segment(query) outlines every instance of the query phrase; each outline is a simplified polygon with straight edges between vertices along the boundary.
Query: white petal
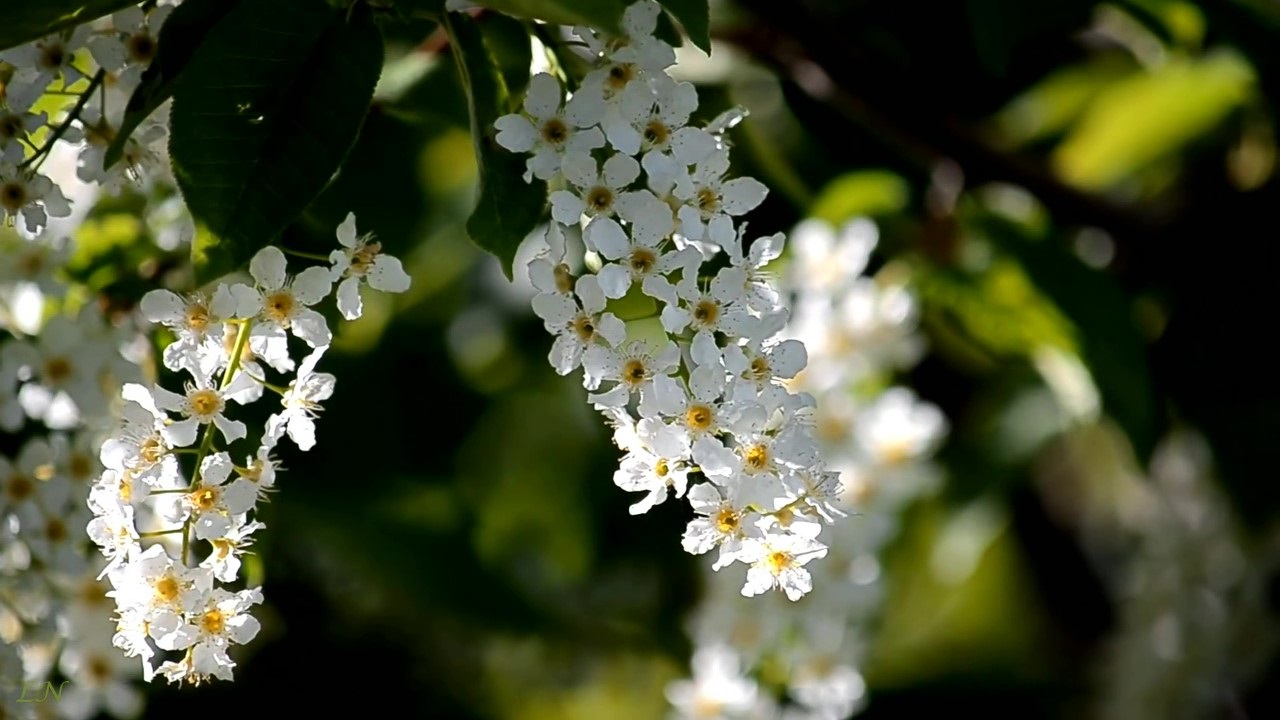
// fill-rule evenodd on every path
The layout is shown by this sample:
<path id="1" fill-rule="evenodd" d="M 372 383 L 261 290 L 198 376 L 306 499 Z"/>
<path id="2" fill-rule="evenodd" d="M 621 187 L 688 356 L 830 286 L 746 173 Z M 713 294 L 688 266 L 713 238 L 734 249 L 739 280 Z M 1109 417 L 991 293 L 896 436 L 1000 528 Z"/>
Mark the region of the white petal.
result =
<path id="1" fill-rule="evenodd" d="M 630 270 L 623 265 L 611 263 L 603 267 L 596 276 L 603 293 L 607 298 L 616 299 L 624 297 L 632 286 L 632 276 Z"/>
<path id="2" fill-rule="evenodd" d="M 724 211 L 731 215 L 741 215 L 753 209 L 762 203 L 769 190 L 764 184 L 753 178 L 743 177 L 728 181 L 722 187 L 722 200 Z"/>
<path id="3" fill-rule="evenodd" d="M 598 170 L 596 161 L 587 153 L 569 153 L 565 155 L 562 170 L 565 178 L 579 188 L 586 189 L 595 185 L 598 178 Z M 569 221 L 564 224 L 571 224 Z"/>
<path id="4" fill-rule="evenodd" d="M 167 290 L 153 290 L 146 293 L 141 300 L 140 306 L 144 317 L 152 323 L 170 323 L 175 324 L 185 319 L 186 304 L 183 299 L 174 293 Z"/>
<path id="5" fill-rule="evenodd" d="M 250 261 L 250 273 L 260 287 L 270 291 L 280 289 L 285 282 L 287 261 L 282 251 L 274 246 L 265 246 Z"/>
<path id="6" fill-rule="evenodd" d="M 297 275 L 293 282 L 292 289 L 297 300 L 308 306 L 315 304 L 328 295 L 332 288 L 332 281 L 330 269 L 318 266 L 314 266 L 306 269 Z"/>
<path id="7" fill-rule="evenodd" d="M 538 73 L 531 78 L 523 105 L 524 109 L 533 117 L 543 120 L 547 119 L 555 115 L 559 109 L 561 97 L 561 87 L 559 81 L 548 73 Z"/>
<path id="8" fill-rule="evenodd" d="M 360 317 L 362 313 L 362 301 L 359 290 L 360 282 L 358 277 L 348 277 L 339 284 L 337 294 L 337 305 L 344 318 L 348 320 L 354 320 Z"/>
<path id="9" fill-rule="evenodd" d="M 609 260 L 617 260 L 625 256 L 630 250 L 630 242 L 626 233 L 618 222 L 608 217 L 596 217 L 588 225 L 584 233 L 584 239 L 589 249 L 593 249 Z"/>
<path id="10" fill-rule="evenodd" d="M 222 433 L 227 442 L 232 442 L 244 438 L 247 433 L 247 428 L 243 422 L 230 420 L 223 415 L 219 414 L 214 417 L 213 422 Z"/>
<path id="11" fill-rule="evenodd" d="M 721 363 L 721 352 L 711 333 L 698 332 L 695 336 L 691 348 L 691 357 L 696 366 L 713 365 L 719 367 Z"/>
<path id="12" fill-rule="evenodd" d="M 349 212 L 345 219 L 338 227 L 336 231 L 336 237 L 342 246 L 350 248 L 354 248 L 356 243 L 356 219 L 353 212 Z"/>
<path id="13" fill-rule="evenodd" d="M 551 193 L 550 197 L 552 218 L 557 222 L 564 225 L 578 225 L 585 208 L 585 204 L 580 197 L 571 192 L 564 190 L 558 190 Z"/>
<path id="14" fill-rule="evenodd" d="M 571 320 L 578 312 L 577 304 L 573 299 L 561 295 L 549 293 L 543 293 L 534 297 L 531 303 L 533 311 L 551 328 L 558 328 Z"/>
<path id="15" fill-rule="evenodd" d="M 614 154 L 604 164 L 603 173 L 605 182 L 610 188 L 620 189 L 630 185 L 639 176 L 640 166 L 634 158 L 624 154 Z"/>
<path id="16" fill-rule="evenodd" d="M 578 279 L 575 285 L 575 291 L 581 302 L 583 310 L 587 313 L 593 315 L 603 310 L 606 305 L 607 300 L 597 278 L 592 275 L 584 275 Z"/>
<path id="17" fill-rule="evenodd" d="M 178 447 L 190 446 L 195 442 L 199 423 L 194 418 L 176 422 L 161 429 L 161 435 L 171 446 Z"/>
<path id="18" fill-rule="evenodd" d="M 806 366 L 808 358 L 805 346 L 799 340 L 791 339 L 783 342 L 773 348 L 769 355 L 769 364 L 774 376 L 780 378 L 792 378 Z"/>
<path id="19" fill-rule="evenodd" d="M 310 418 L 299 414 L 295 414 L 290 417 L 287 427 L 288 435 L 300 449 L 306 451 L 314 447 L 316 442 L 314 421 Z"/>
<path id="20" fill-rule="evenodd" d="M 529 120 L 520 114 L 510 114 L 498 118 L 495 122 L 495 127 L 498 131 L 495 137 L 495 141 L 504 148 L 513 152 L 521 153 L 530 151 L 536 144 L 538 137 L 538 131 Z"/>
<path id="21" fill-rule="evenodd" d="M 324 317 L 314 310 L 307 308 L 298 311 L 292 321 L 291 326 L 293 334 L 306 342 L 313 348 L 330 344 L 332 336 Z"/>
<path id="22" fill-rule="evenodd" d="M 604 338 L 612 345 L 616 347 L 624 341 L 626 337 L 626 327 L 624 322 L 619 319 L 612 313 L 604 313 L 599 319 L 597 326 L 597 331 L 598 335 Z"/>
<path id="23" fill-rule="evenodd" d="M 386 292 L 399 293 L 408 290 L 411 285 L 411 278 L 404 270 L 400 260 L 392 256 L 380 254 L 375 260 L 367 275 L 369 285 L 375 289 Z"/>

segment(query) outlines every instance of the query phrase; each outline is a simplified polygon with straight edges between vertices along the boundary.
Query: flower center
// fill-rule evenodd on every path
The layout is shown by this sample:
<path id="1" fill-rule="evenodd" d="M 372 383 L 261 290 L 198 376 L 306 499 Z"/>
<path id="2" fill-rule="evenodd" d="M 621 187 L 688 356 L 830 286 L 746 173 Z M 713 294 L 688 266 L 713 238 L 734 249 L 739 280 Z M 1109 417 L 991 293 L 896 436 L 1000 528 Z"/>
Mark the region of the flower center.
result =
<path id="1" fill-rule="evenodd" d="M 631 358 L 624 365 L 622 373 L 622 377 L 624 381 L 631 385 L 637 385 L 647 378 L 647 369 L 643 360 L 636 358 Z"/>
<path id="2" fill-rule="evenodd" d="M 766 379 L 770 373 L 770 367 L 766 359 L 762 357 L 756 357 L 751 362 L 748 372 L 750 377 L 758 381 Z"/>
<path id="3" fill-rule="evenodd" d="M 559 263 L 553 270 L 553 275 L 557 291 L 565 295 L 574 289 L 574 277 L 571 273 L 569 266 L 564 263 Z"/>
<path id="4" fill-rule="evenodd" d="M 100 655 L 96 655 L 91 658 L 87 664 L 87 670 L 89 675 L 97 684 L 103 684 L 113 676 L 110 662 Z"/>
<path id="5" fill-rule="evenodd" d="M 741 518 L 738 513 L 731 508 L 726 507 L 719 510 L 715 517 L 715 522 L 717 530 L 722 534 L 729 535 L 737 532 L 740 526 Z"/>
<path id="6" fill-rule="evenodd" d="M 49 45 L 38 45 L 40 52 L 38 63 L 44 70 L 56 70 L 60 69 L 67 59 L 67 55 L 65 47 L 60 43 L 53 43 Z"/>
<path id="7" fill-rule="evenodd" d="M 131 62 L 139 64 L 148 64 L 154 57 L 156 50 L 156 41 L 148 34 L 144 32 L 132 35 L 126 42 L 126 46 Z"/>
<path id="8" fill-rule="evenodd" d="M 216 488 L 210 487 L 204 487 L 196 490 L 188 495 L 191 504 L 201 512 L 207 512 L 213 509 L 217 505 L 218 499 L 218 493 Z"/>
<path id="9" fill-rule="evenodd" d="M 186 326 L 191 330 L 198 333 L 203 333 L 207 328 L 211 318 L 211 314 L 209 309 L 205 303 L 198 301 L 187 306 L 185 313 L 185 318 Z"/>
<path id="10" fill-rule="evenodd" d="M 93 145 L 100 147 L 107 147 L 114 139 L 116 134 L 115 131 L 105 119 L 101 119 L 94 123 L 84 123 L 84 134 L 86 141 Z"/>
<path id="11" fill-rule="evenodd" d="M 211 541 L 215 552 L 214 553 L 218 559 L 226 559 L 230 554 L 234 546 L 234 544 L 229 540 L 224 538 Z"/>
<path id="12" fill-rule="evenodd" d="M 281 326 L 286 326 L 296 311 L 296 301 L 292 293 L 286 290 L 279 290 L 267 296 L 264 305 L 264 313 L 269 320 Z"/>
<path id="13" fill-rule="evenodd" d="M 69 537 L 66 525 L 58 518 L 50 518 L 46 520 L 44 532 L 46 539 L 52 543 L 61 543 Z"/>
<path id="14" fill-rule="evenodd" d="M 685 420 L 688 427 L 696 431 L 705 431 L 711 427 L 714 417 L 714 411 L 708 405 L 694 405 L 689 408 L 686 413 Z"/>
<path id="15" fill-rule="evenodd" d="M 652 146 L 660 146 L 665 144 L 670 136 L 670 130 L 667 125 L 658 119 L 654 118 L 649 121 L 643 133 L 644 140 Z"/>
<path id="16" fill-rule="evenodd" d="M 565 123 L 558 117 L 552 117 L 542 124 L 540 133 L 544 141 L 549 144 L 557 147 L 564 143 L 569 137 L 569 129 Z"/>
<path id="17" fill-rule="evenodd" d="M 17 180 L 11 180 L 0 185 L 0 207 L 2 207 L 11 214 L 15 214 L 21 210 L 28 202 L 28 194 L 25 184 Z"/>
<path id="18" fill-rule="evenodd" d="M 656 256 L 651 250 L 643 248 L 639 248 L 633 251 L 629 259 L 629 263 L 632 270 L 635 274 L 642 275 L 648 274 L 653 268 L 656 263 Z"/>
<path id="19" fill-rule="evenodd" d="M 23 132 L 24 126 L 20 117 L 15 113 L 4 113 L 0 115 L 0 141 L 6 143 L 19 137 Z"/>
<path id="20" fill-rule="evenodd" d="M 698 190 L 696 194 L 696 200 L 698 208 L 705 214 L 714 214 L 720 209 L 721 203 L 721 198 L 719 193 L 713 188 L 705 187 Z"/>
<path id="21" fill-rule="evenodd" d="M 68 473 L 71 478 L 77 481 L 83 481 L 95 474 L 95 468 L 94 461 L 88 456 L 82 453 L 74 453 L 71 457 L 68 464 Z"/>
<path id="22" fill-rule="evenodd" d="M 904 438 L 895 438 L 887 441 L 880 445 L 879 449 L 879 457 L 882 464 L 887 465 L 898 465 L 903 463 L 910 459 L 913 454 L 913 450 L 911 442 Z"/>
<path id="23" fill-rule="evenodd" d="M 161 460 L 167 452 L 167 448 L 159 434 L 153 433 L 142 442 L 139 450 L 139 454 L 142 460 L 149 465 L 153 465 Z"/>
<path id="24" fill-rule="evenodd" d="M 654 472 L 656 476 L 660 478 L 666 478 L 670 471 L 669 462 L 664 458 L 659 458 L 655 464 Z"/>
<path id="25" fill-rule="evenodd" d="M 719 303 L 711 299 L 702 299 L 695 306 L 692 313 L 693 320 L 702 327 L 710 327 L 715 325 L 719 318 L 721 309 Z"/>
<path id="26" fill-rule="evenodd" d="M 73 369 L 73 365 L 67 358 L 59 356 L 55 356 L 46 359 L 43 366 L 43 377 L 51 384 L 57 385 L 65 381 L 72 375 Z"/>
<path id="27" fill-rule="evenodd" d="M 768 448 L 762 444 L 756 444 L 746 451 L 744 460 L 747 468 L 753 471 L 759 471 L 765 469 L 769 463 L 770 459 Z"/>
<path id="28" fill-rule="evenodd" d="M 213 609 L 204 613 L 200 621 L 200 628 L 207 634 L 214 635 L 218 635 L 222 633 L 225 627 L 225 616 L 219 609 Z"/>
<path id="29" fill-rule="evenodd" d="M 636 68 L 633 64 L 627 63 L 613 64 L 608 73 L 607 82 L 608 89 L 614 93 L 623 89 L 636 77 L 637 73 Z"/>
<path id="30" fill-rule="evenodd" d="M 367 274 L 374 264 L 381 249 L 381 243 L 377 242 L 360 244 L 351 254 L 351 264 L 348 272 L 349 276 L 361 277 Z"/>
<path id="31" fill-rule="evenodd" d="M 572 328 L 580 340 L 584 343 L 590 342 L 595 337 L 596 329 L 592 316 L 581 314 L 572 321 Z"/>
<path id="32" fill-rule="evenodd" d="M 788 553 L 780 551 L 773 551 L 766 556 L 765 562 L 772 574 L 777 575 L 792 565 L 792 556 Z"/>
<path id="33" fill-rule="evenodd" d="M 203 420 L 209 420 L 224 409 L 224 401 L 218 392 L 211 389 L 199 389 L 188 394 L 187 403 L 190 409 L 189 415 L 193 415 Z"/>
<path id="34" fill-rule="evenodd" d="M 16 474 L 10 477 L 6 490 L 6 493 L 13 502 L 21 502 L 34 495 L 35 487 L 34 481 L 22 474 Z"/>
<path id="35" fill-rule="evenodd" d="M 603 186 L 597 186 L 590 189 L 586 199 L 589 209 L 596 213 L 606 213 L 611 209 L 614 198 L 612 190 Z"/>
<path id="36" fill-rule="evenodd" d="M 166 575 L 154 583 L 154 589 L 157 596 L 165 602 L 172 602 L 177 599 L 180 591 L 180 586 L 177 580 L 171 575 Z"/>

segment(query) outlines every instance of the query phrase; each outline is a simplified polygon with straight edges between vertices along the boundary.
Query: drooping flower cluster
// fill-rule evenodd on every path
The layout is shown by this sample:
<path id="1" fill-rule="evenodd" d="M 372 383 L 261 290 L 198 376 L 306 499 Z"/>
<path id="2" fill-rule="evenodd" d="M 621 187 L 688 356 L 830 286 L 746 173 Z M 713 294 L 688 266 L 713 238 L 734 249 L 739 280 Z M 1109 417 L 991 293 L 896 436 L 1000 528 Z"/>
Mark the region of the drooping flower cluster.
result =
<path id="1" fill-rule="evenodd" d="M 783 334 L 809 348 L 809 366 L 787 385 L 813 393 L 817 400 L 813 421 L 823 458 L 845 481 L 831 511 L 855 515 L 833 527 L 828 558 L 818 565 L 816 586 L 804 608 L 782 602 L 742 603 L 733 584 L 708 576 L 709 593 L 697 610 L 690 628 L 696 647 L 692 678 L 671 683 L 667 693 L 676 717 L 836 719 L 850 716 L 865 703 L 865 685 L 860 670 L 884 592 L 880 553 L 897 532 L 898 518 L 906 505 L 937 484 L 937 472 L 928 462 L 948 427 L 939 409 L 916 398 L 908 388 L 891 386 L 893 372 L 907 369 L 919 359 L 923 346 L 916 330 L 916 303 L 898 273 L 864 274 L 878 236 L 874 223 L 856 219 L 838 231 L 823 221 L 807 220 L 795 228 L 784 294 L 795 298 L 795 313 Z M 786 705 L 757 679 L 765 666 L 773 680 L 785 686 Z"/>
<path id="2" fill-rule="evenodd" d="M 145 680 L 158 672 L 171 681 L 233 678 L 229 646 L 251 641 L 259 627 L 249 608 L 263 600 L 258 587 L 231 592 L 219 585 L 237 582 L 243 555 L 264 523 L 254 519 L 255 506 L 275 487 L 277 466 L 272 453 L 286 434 L 299 449 L 310 450 L 316 443 L 315 417 L 334 390 L 335 377 L 315 370 L 333 337 L 323 315 L 314 309 L 339 284 L 338 307 L 347 318 L 360 317 L 359 284 L 364 281 L 378 289 L 401 293 L 411 283 L 397 259 L 381 254 L 378 245 L 356 235 L 354 216 L 349 216 L 336 232 L 343 249 L 334 251 L 330 266 L 311 266 L 291 276 L 284 253 L 271 245 L 258 252 L 249 264 L 253 283 L 219 283 L 210 293 L 181 296 L 167 290 L 150 291 L 140 305 L 147 320 L 167 326 L 176 338 L 162 354 L 167 369 L 186 375 L 181 393 L 158 385 L 125 384 L 122 426 L 102 446 L 103 473 L 89 494 L 89 535 L 109 561 L 102 573 L 110 580 L 117 611 L 115 644 L 129 656 L 141 658 Z M 232 445 L 249 438 L 247 424 L 235 418 L 239 406 L 258 401 L 268 391 L 280 395 L 280 409 L 270 416 L 249 452 L 232 453 Z M 291 350 L 290 335 L 309 350 L 300 361 Z M 180 460 L 191 457 L 187 475 Z"/>
<path id="3" fill-rule="evenodd" d="M 529 153 L 526 177 L 552 180 L 549 247 L 529 265 L 530 278 L 538 290 L 532 308 L 555 338 L 549 361 L 562 376 L 581 368 L 589 399 L 615 429 L 614 440 L 626 453 L 613 480 L 621 489 L 644 494 L 631 510 L 641 514 L 671 495 L 688 500 L 696 515 L 684 533 L 683 548 L 694 555 L 716 551 L 715 570 L 739 562 L 748 566 L 741 594 L 755 595 L 777 588 L 794 601 L 812 589 L 807 563 L 828 553 L 819 533 L 836 516 L 837 475 L 822 466 L 812 426 L 813 397 L 788 391 L 783 384 L 804 369 L 807 354 L 802 342 L 777 338 L 788 317 L 764 267 L 783 251 L 781 233 L 749 242 L 739 218 L 765 200 L 766 187 L 753 178 L 729 178 L 729 148 L 723 135 L 728 119 L 701 128 L 687 124 L 699 101 L 695 88 L 666 74 L 676 59 L 672 47 L 653 35 L 662 6 L 646 0 L 626 8 L 623 37 L 608 37 L 593 29 L 577 28 L 595 66 L 568 100 L 558 79 L 546 73 L 533 77 L 521 112 L 497 119 L 497 142 L 511 151 Z M 611 308 L 624 301 L 650 304 L 660 319 L 660 331 L 646 334 L 644 322 L 624 323 Z M 564 238 L 580 229 L 599 270 L 575 276 Z M 721 248 L 725 262 L 712 261 Z"/>

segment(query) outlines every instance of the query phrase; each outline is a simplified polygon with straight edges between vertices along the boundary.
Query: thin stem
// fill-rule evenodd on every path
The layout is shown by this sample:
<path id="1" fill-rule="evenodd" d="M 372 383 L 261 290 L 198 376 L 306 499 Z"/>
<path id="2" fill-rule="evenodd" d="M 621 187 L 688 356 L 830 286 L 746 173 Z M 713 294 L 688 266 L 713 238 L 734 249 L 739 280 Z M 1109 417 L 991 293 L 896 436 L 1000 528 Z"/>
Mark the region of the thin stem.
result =
<path id="1" fill-rule="evenodd" d="M 152 537 L 175 534 L 180 532 L 184 533 L 184 542 L 185 540 L 185 526 L 182 528 L 176 528 L 167 530 L 140 532 L 139 535 L 140 538 Z"/>
<path id="2" fill-rule="evenodd" d="M 329 257 L 318 253 L 314 253 L 286 248 L 281 248 L 286 254 L 293 255 L 298 257 L 326 262 L 331 262 Z"/>
<path id="3" fill-rule="evenodd" d="M 105 77 L 105 70 L 100 69 L 91 77 L 89 85 L 81 94 L 79 99 L 68 114 L 52 133 L 39 150 L 31 157 L 23 161 L 18 167 L 25 168 L 35 163 L 33 169 L 38 170 L 55 143 L 62 138 L 83 109 L 97 88 L 102 84 Z"/>
<path id="4" fill-rule="evenodd" d="M 246 320 L 239 326 L 234 344 L 229 359 L 227 368 L 223 375 L 220 385 L 220 391 L 229 386 L 239 369 L 241 357 L 253 324 L 251 320 Z M 211 423 L 205 426 L 190 484 L 188 489 L 194 489 L 200 486 L 202 464 L 204 459 L 212 449 L 215 426 Z M 183 537 L 182 550 L 182 560 L 186 565 L 190 539 L 190 518 L 184 522 L 181 532 Z"/>

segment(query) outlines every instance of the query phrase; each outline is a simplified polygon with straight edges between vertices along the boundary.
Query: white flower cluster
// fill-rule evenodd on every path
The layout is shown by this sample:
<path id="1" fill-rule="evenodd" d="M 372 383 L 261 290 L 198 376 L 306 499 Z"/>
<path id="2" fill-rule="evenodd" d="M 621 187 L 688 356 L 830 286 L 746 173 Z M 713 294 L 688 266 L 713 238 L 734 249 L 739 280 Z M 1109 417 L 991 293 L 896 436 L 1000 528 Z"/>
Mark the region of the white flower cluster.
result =
<path id="1" fill-rule="evenodd" d="M 552 181 L 549 249 L 529 264 L 530 278 L 539 291 L 532 307 L 555 338 L 549 360 L 561 376 L 582 367 L 589 400 L 615 428 L 614 441 L 627 452 L 613 480 L 621 489 L 644 494 L 630 511 L 641 514 L 673 494 L 687 499 L 697 515 L 684 533 L 683 549 L 696 555 L 718 549 L 715 570 L 739 561 L 748 566 L 742 594 L 752 596 L 778 587 L 794 601 L 812 589 L 806 563 L 828 552 L 817 536 L 836 516 L 837 474 L 822 467 L 812 425 L 814 399 L 783 387 L 806 366 L 806 350 L 800 341 L 775 339 L 788 317 L 764 267 L 781 253 L 784 239 L 780 233 L 745 244 L 745 224 L 736 227 L 737 218 L 762 203 L 768 189 L 754 178 L 727 178 L 730 151 L 723 137 L 726 121 L 699 128 L 687 124 L 698 103 L 696 88 L 665 73 L 675 60 L 673 48 L 653 35 L 662 7 L 645 0 L 625 9 L 623 37 L 606 37 L 592 29 L 577 28 L 595 66 L 566 102 L 560 82 L 547 73 L 533 77 L 521 112 L 497 119 L 497 142 L 511 151 L 530 153 L 526 176 Z M 609 307 L 625 297 L 660 306 L 661 334 L 645 338 L 642 323 L 623 323 Z M 576 277 L 566 256 L 565 230 L 579 227 L 599 270 Z M 722 247 L 726 263 L 710 263 Z"/>
<path id="2" fill-rule="evenodd" d="M 46 237 L 25 241 L 0 230 L 0 640 L 0 718 L 31 718 L 37 705 L 18 702 L 25 687 L 42 689 L 55 673 L 70 681 L 58 702 L 47 707 L 66 719 L 83 720 L 104 711 L 121 718 L 134 717 L 142 710 L 142 695 L 128 683 L 138 674 L 112 646 L 106 583 L 98 582 L 83 529 L 90 517 L 84 499 L 101 468 L 98 461 L 99 429 L 109 422 L 107 388 L 142 378 L 138 362 L 146 341 L 132 322 L 112 322 L 94 302 L 77 309 L 66 301 L 71 289 L 54 274 L 65 254 Z"/>
<path id="3" fill-rule="evenodd" d="M 303 451 L 316 445 L 314 419 L 334 390 L 335 377 L 315 370 L 332 337 L 325 318 L 314 307 L 338 285 L 337 308 L 349 320 L 361 316 L 360 284 L 391 292 L 407 291 L 411 281 L 397 259 L 380 253 L 380 245 L 357 235 L 353 214 L 336 231 L 342 248 L 331 253 L 330 266 L 313 266 L 289 276 L 284 253 L 271 245 L 256 253 L 249 266 L 253 284 L 220 283 L 209 293 L 182 297 L 166 290 L 153 290 L 142 298 L 141 309 L 147 320 L 167 326 L 176 338 L 162 353 L 166 368 L 189 375 L 181 394 L 157 385 L 125 384 L 122 426 L 101 447 L 102 473 L 87 501 L 93 513 L 87 532 L 109 561 L 102 573 L 110 580 L 117 613 L 114 643 L 129 656 L 141 658 L 145 680 L 158 672 L 171 681 L 233 678 L 229 646 L 247 643 L 260 628 L 248 610 L 263 599 L 258 587 L 231 592 L 218 585 L 237 582 L 242 556 L 263 524 L 253 518 L 255 506 L 273 489 L 278 468 L 271 455 L 285 434 Z M 235 406 L 258 401 L 267 390 L 280 395 L 281 409 L 269 417 L 253 452 L 243 454 L 242 464 L 229 452 L 229 445 L 247 438 L 246 424 L 233 418 Z M 306 344 L 310 352 L 298 362 L 290 352 L 289 334 Z M 190 477 L 185 476 L 180 459 L 192 457 Z M 168 652 L 178 658 L 157 663 Z M 271 371 L 284 379 L 272 382 Z"/>
<path id="4" fill-rule="evenodd" d="M 815 429 L 824 458 L 845 484 L 831 511 L 856 515 L 832 528 L 829 556 L 819 566 L 815 589 L 803 608 L 782 602 L 742 603 L 733 585 L 709 576 L 709 592 L 693 619 L 691 630 L 696 645 L 692 679 L 673 682 L 667 692 L 675 718 L 773 718 L 831 720 L 848 717 L 865 702 L 865 684 L 859 670 L 867 650 L 870 627 L 883 600 L 884 589 L 879 554 L 897 532 L 897 517 L 907 504 L 936 485 L 937 474 L 929 459 L 948 429 L 940 410 L 918 399 L 908 388 L 888 386 L 893 374 L 916 363 L 924 347 L 916 331 L 917 304 L 897 272 L 864 275 L 877 236 L 875 224 L 857 219 L 838 231 L 823 221 L 807 220 L 794 229 L 786 293 L 795 296 L 795 315 L 783 333 L 810 348 L 809 367 L 788 385 L 816 396 Z M 765 666 L 774 680 L 784 683 L 789 705 L 783 705 L 755 679 Z"/>
<path id="5" fill-rule="evenodd" d="M 61 151 L 76 152 L 76 175 L 79 183 L 96 185 L 116 194 L 127 181 L 143 179 L 165 171 L 166 164 L 160 161 L 165 133 L 161 112 L 136 129 L 124 144 L 121 161 L 108 169 L 103 166 L 106 149 L 116 137 L 126 102 L 140 81 L 141 73 L 155 56 L 159 29 L 173 7 L 164 4 L 150 4 L 147 8 L 129 7 L 112 16 L 0 52 L 0 62 L 10 67 L 7 77 L 0 65 L 0 208 L 10 223 L 20 220 L 28 234 L 39 233 L 51 218 L 69 217 L 72 207 L 66 191 L 40 170 L 49 157 Z"/>

